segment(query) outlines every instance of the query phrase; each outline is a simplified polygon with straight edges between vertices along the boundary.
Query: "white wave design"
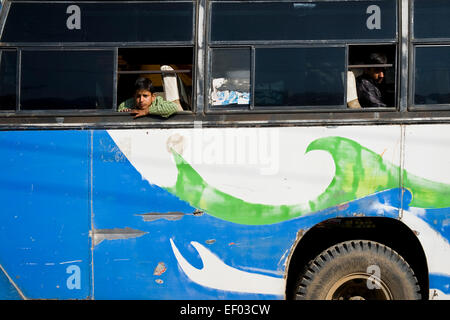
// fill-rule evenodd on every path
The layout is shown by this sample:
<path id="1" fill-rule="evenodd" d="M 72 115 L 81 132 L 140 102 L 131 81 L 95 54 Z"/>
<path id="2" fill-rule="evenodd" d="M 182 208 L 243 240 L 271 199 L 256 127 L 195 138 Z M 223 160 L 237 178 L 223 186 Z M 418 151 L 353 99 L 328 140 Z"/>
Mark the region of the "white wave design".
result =
<path id="1" fill-rule="evenodd" d="M 283 278 L 279 278 L 258 274 L 246 272 L 234 268 L 227 265 L 210 251 L 198 242 L 192 241 L 191 244 L 197 251 L 203 263 L 203 269 L 198 269 L 192 266 L 181 254 L 175 245 L 172 239 L 169 240 L 176 258 L 183 272 L 194 282 L 203 286 L 226 291 L 231 291 L 245 293 L 252 293 L 276 295 L 284 295 L 285 289 L 285 283 Z"/>

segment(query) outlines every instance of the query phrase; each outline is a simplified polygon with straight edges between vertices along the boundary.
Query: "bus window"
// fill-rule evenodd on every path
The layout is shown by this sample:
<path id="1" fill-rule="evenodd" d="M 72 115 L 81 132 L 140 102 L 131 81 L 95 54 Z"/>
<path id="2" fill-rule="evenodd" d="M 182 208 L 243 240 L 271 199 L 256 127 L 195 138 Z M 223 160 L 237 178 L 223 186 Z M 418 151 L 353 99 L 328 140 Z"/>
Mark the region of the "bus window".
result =
<path id="1" fill-rule="evenodd" d="M 21 85 L 20 106 L 22 110 L 29 110 L 100 109 L 112 109 L 113 103 L 114 54 L 112 50 L 43 50 L 39 51 L 31 50 L 22 50 L 21 67 Z"/>
<path id="2" fill-rule="evenodd" d="M 315 0 L 299 2 L 287 1 L 262 1 L 254 2 L 213 0 L 210 5 L 211 11 L 209 41 L 211 54 L 209 55 L 212 75 L 210 81 L 210 107 L 217 110 L 219 105 L 230 110 L 246 109 L 244 101 L 240 104 L 235 96 L 227 96 L 236 93 L 226 87 L 232 82 L 242 78 L 245 70 L 249 95 L 249 110 L 264 109 L 271 108 L 275 111 L 302 109 L 316 110 L 337 109 L 347 110 L 349 103 L 353 101 L 359 106 L 356 83 L 359 73 L 370 67 L 364 59 L 369 49 L 376 49 L 388 57 L 386 62 L 375 67 L 383 68 L 383 90 L 386 103 L 376 106 L 380 108 L 396 106 L 397 74 L 396 69 L 398 33 L 398 2 L 394 0 L 364 1 L 323 1 Z M 359 56 L 362 62 L 350 62 Z"/>
<path id="3" fill-rule="evenodd" d="M 414 0 L 413 5 L 414 12 L 413 17 L 414 27 L 413 25 L 414 65 L 414 75 L 412 90 L 413 106 L 431 108 L 429 107 L 447 108 L 450 104 L 450 25 L 448 18 L 450 11 L 450 5 L 449 1 L 437 0 L 432 1 Z"/>
<path id="4" fill-rule="evenodd" d="M 414 0 L 414 39 L 446 38 L 450 38 L 450 21 L 448 18 L 450 14 L 450 2 L 447 0 Z"/>
<path id="5" fill-rule="evenodd" d="M 345 70 L 345 47 L 313 48 L 257 48 L 255 52 L 255 106 L 301 106 L 305 107 L 334 106 L 344 107 L 344 91 L 343 74 Z"/>
<path id="6" fill-rule="evenodd" d="M 129 98 L 134 94 L 134 84 L 137 78 L 141 77 L 145 77 L 151 80 L 157 94 L 161 96 L 166 100 L 179 102 L 183 110 L 192 110 L 192 74 L 193 50 L 191 46 L 184 48 L 121 48 L 118 52 L 118 90 L 117 97 L 118 105 Z"/>
<path id="7" fill-rule="evenodd" d="M 414 105 L 444 104 L 450 104 L 450 46 L 431 47 L 416 47 L 415 53 Z"/>
<path id="8" fill-rule="evenodd" d="M 0 110 L 15 110 L 16 106 L 16 85 L 17 55 L 16 51 L 8 50 L 1 50 L 0 53 Z"/>
<path id="9" fill-rule="evenodd" d="M 1 42 L 131 42 L 193 41 L 193 2 L 166 3 L 162 2 L 121 2 L 90 2 L 83 1 L 67 3 L 58 1 L 40 1 L 36 3 L 26 2 L 12 2 L 1 38 Z M 26 16 L 26 23 L 23 22 Z"/>
<path id="10" fill-rule="evenodd" d="M 261 2 L 257 3 L 235 2 L 212 2 L 212 22 L 211 41 L 261 41 L 274 40 L 281 41 L 304 40 L 332 40 L 355 39 L 394 39 L 396 35 L 396 0 L 379 0 L 377 1 L 319 1 L 297 2 Z"/>
<path id="11" fill-rule="evenodd" d="M 250 102 L 250 71 L 251 59 L 250 48 L 238 48 L 234 49 L 216 49 L 212 50 L 211 101 L 212 106 L 248 106 Z"/>

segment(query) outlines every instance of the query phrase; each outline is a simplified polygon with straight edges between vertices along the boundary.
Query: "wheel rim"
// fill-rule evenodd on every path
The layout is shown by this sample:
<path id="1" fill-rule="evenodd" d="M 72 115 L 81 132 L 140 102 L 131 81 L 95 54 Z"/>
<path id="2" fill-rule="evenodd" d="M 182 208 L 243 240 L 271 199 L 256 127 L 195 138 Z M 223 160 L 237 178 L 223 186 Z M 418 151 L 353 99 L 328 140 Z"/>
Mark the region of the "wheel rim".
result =
<path id="1" fill-rule="evenodd" d="M 354 273 L 345 276 L 339 280 L 331 287 L 326 296 L 325 300 L 392 300 L 393 298 L 391 292 L 385 282 L 371 274 L 363 273 Z"/>

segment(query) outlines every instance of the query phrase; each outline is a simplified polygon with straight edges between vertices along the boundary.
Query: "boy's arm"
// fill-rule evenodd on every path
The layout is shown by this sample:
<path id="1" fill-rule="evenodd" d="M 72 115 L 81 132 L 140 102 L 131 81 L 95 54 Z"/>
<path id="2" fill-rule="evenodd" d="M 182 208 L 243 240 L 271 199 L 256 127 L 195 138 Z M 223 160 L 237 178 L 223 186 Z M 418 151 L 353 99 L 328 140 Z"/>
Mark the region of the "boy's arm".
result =
<path id="1" fill-rule="evenodd" d="M 129 111 L 134 108 L 134 99 L 132 98 L 130 98 L 120 104 L 117 111 L 120 112 L 125 112 Z"/>
<path id="2" fill-rule="evenodd" d="M 178 111 L 178 105 L 175 103 L 170 101 L 166 101 L 159 97 L 156 99 L 160 100 L 156 103 L 150 106 L 149 110 L 149 114 L 158 115 L 159 115 L 166 118 L 170 116 Z"/>
<path id="3" fill-rule="evenodd" d="M 158 115 L 163 117 L 166 118 L 177 112 L 179 109 L 178 105 L 175 103 L 170 101 L 166 101 L 161 98 L 162 97 L 157 97 L 157 100 L 150 106 L 148 110 L 134 110 L 133 109 L 132 114 L 134 114 L 136 118 L 148 115 L 149 114 L 154 115 Z"/>

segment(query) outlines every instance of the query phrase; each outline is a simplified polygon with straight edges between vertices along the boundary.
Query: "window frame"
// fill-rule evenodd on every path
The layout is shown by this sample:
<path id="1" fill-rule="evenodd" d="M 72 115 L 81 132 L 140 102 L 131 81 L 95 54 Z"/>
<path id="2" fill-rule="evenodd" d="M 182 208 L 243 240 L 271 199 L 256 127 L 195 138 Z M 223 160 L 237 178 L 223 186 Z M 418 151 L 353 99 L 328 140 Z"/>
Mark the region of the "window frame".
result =
<path id="1" fill-rule="evenodd" d="M 206 41 L 207 53 L 206 61 L 207 69 L 205 82 L 206 86 L 205 89 L 208 98 L 205 101 L 205 114 L 246 114 L 263 113 L 267 114 L 274 113 L 328 113 L 333 112 L 342 113 L 389 112 L 401 111 L 401 102 L 402 96 L 400 91 L 401 85 L 401 59 L 402 51 L 399 49 L 402 41 L 402 35 L 401 31 L 402 25 L 402 13 L 401 0 L 393 0 L 396 2 L 395 23 L 396 27 L 395 34 L 395 39 L 378 39 L 374 40 L 360 39 L 324 40 L 271 40 L 263 41 L 259 40 L 255 41 L 211 41 L 212 19 L 212 11 L 213 3 L 222 3 L 226 2 L 241 3 L 248 3 L 248 1 L 238 0 L 212 0 L 207 3 Z M 255 48 L 277 48 L 300 47 L 337 47 L 344 46 L 346 51 L 345 55 L 344 86 L 344 101 L 345 109 L 341 105 L 322 107 L 306 106 L 260 107 L 254 107 L 254 97 L 255 55 Z M 395 64 L 395 107 L 350 109 L 346 107 L 347 89 L 347 76 L 349 47 L 352 45 L 395 45 L 396 49 Z M 250 94 L 250 107 L 245 110 L 243 108 L 220 106 L 220 111 L 216 106 L 212 106 L 210 97 L 212 90 L 211 84 L 212 66 L 212 50 L 219 48 L 235 48 L 249 47 L 252 48 L 251 57 L 252 60 L 250 73 L 251 77 L 250 82 L 251 87 Z M 363 2 L 368 0 L 310 0 L 306 2 L 325 2 L 334 1 L 338 2 L 355 1 Z M 253 2 L 265 2 L 269 3 L 277 1 L 271 0 L 250 1 Z M 299 1 L 287 0 L 282 2 L 294 3 Z"/>
<path id="2" fill-rule="evenodd" d="M 409 111 L 431 111 L 450 110 L 450 102 L 445 104 L 432 104 L 428 103 L 424 104 L 415 104 L 416 82 L 416 54 L 417 48 L 445 47 L 450 47 L 450 39 L 449 41 L 436 43 L 434 42 L 425 42 L 413 43 L 410 53 L 411 61 L 411 71 L 409 90 Z"/>
<path id="3" fill-rule="evenodd" d="M 192 39 L 184 41 L 172 41 L 168 40 L 164 41 L 155 41 L 151 42 L 139 41 L 134 41 L 126 42 L 126 45 L 130 46 L 150 44 L 150 43 L 155 46 L 160 45 L 168 45 L 176 43 L 179 44 L 192 44 L 195 42 L 196 30 L 196 19 L 197 13 L 196 0 L 172 0 L 138 1 L 134 0 L 134 1 L 95 0 L 91 1 L 81 0 L 68 1 L 62 0 L 32 0 L 34 1 L 26 0 L 9 0 L 3 4 L 4 8 L 2 8 L 2 15 L 0 18 L 0 39 L 3 37 L 4 29 L 7 23 L 10 9 L 12 3 L 25 3 L 30 2 L 34 4 L 47 3 L 45 4 L 63 3 L 69 5 L 69 4 L 86 3 L 98 4 L 113 3 L 125 3 L 129 4 L 134 2 L 139 3 L 188 3 L 192 4 Z M 124 41 L 104 41 L 80 42 L 66 41 L 62 42 L 48 41 L 36 42 L 26 41 L 24 42 L 2 42 L 4 43 L 19 47 L 24 45 L 31 46 L 44 46 L 48 45 L 59 46 L 109 46 L 124 46 Z"/>
<path id="4" fill-rule="evenodd" d="M 124 114 L 117 112 L 118 104 L 117 98 L 118 72 L 118 50 L 124 48 L 168 48 L 187 47 L 192 48 L 193 53 L 192 62 L 192 89 L 194 94 L 196 89 L 197 63 L 196 43 L 197 31 L 197 19 L 198 9 L 196 0 L 176 0 L 160 1 L 139 1 L 139 3 L 188 3 L 192 4 L 192 39 L 189 41 L 166 41 L 144 42 L 65 42 L 61 43 L 57 42 L 0 42 L 0 50 L 16 50 L 17 56 L 16 100 L 16 110 L 0 110 L 0 117 L 5 116 L 16 116 L 20 117 L 27 116 L 78 116 L 124 116 Z M 21 54 L 23 50 L 28 51 L 56 51 L 60 50 L 101 51 L 112 51 L 114 59 L 113 64 L 113 103 L 111 109 L 84 109 L 20 110 L 21 89 L 21 72 L 22 67 Z M 3 32 L 10 8 L 12 2 L 30 2 L 26 0 L 11 0 L 5 2 L 1 11 L 0 20 L 0 34 L 4 33 Z M 192 100 L 192 111 L 184 111 L 179 113 L 184 113 L 191 114 L 196 112 L 196 97 L 193 93 Z M 118 1 L 102 1 L 96 0 L 89 3 L 115 3 Z M 45 0 L 32 1 L 36 4 L 43 3 L 53 3 L 53 1 Z M 69 2 L 58 0 L 57 2 L 69 4 Z M 74 1 L 70 3 L 86 2 L 85 1 Z M 134 1 L 121 1 L 125 3 L 131 3 Z"/>
<path id="5" fill-rule="evenodd" d="M 32 111 L 0 110 L 0 127 L 8 129 L 51 128 L 153 128 L 182 127 L 191 128 L 193 121 L 202 121 L 203 126 L 254 125 L 338 125 L 403 124 L 427 122 L 447 123 L 450 118 L 450 107 L 437 108 L 433 105 L 413 107 L 414 63 L 414 46 L 418 44 L 431 45 L 449 45 L 450 41 L 441 42 L 442 39 L 432 39 L 420 40 L 414 38 L 414 0 L 396 0 L 396 10 L 397 36 L 395 41 L 366 43 L 362 40 L 344 43 L 348 45 L 368 45 L 372 44 L 383 45 L 392 44 L 396 46 L 396 107 L 385 110 L 375 108 L 371 109 L 321 110 L 288 110 L 240 111 L 229 110 L 211 111 L 209 102 L 210 52 L 209 33 L 210 17 L 210 2 L 232 1 L 239 2 L 244 0 L 181 0 L 193 4 L 193 40 L 187 43 L 101 43 L 102 47 L 108 48 L 170 46 L 188 46 L 193 48 L 192 85 L 192 111 L 187 111 L 163 121 L 154 117 L 139 118 L 135 120 L 131 117 L 114 111 L 108 114 L 95 111 L 77 110 L 73 113 L 49 111 Z M 82 47 L 82 49 L 95 48 L 98 43 L 46 43 L 45 47 Z M 34 43 L 0 43 L 1 50 L 9 50 L 44 45 Z M 0 16 L 0 29 L 3 28 L 11 2 L 28 0 L 4 0 Z M 253 2 L 270 2 L 275 0 L 249 0 Z M 318 1 L 350 1 L 348 0 L 315 0 Z M 211 47 L 223 47 L 222 43 Z M 291 0 L 281 0 L 288 2 L 296 2 Z M 314 0 L 303 0 L 303 2 L 309 2 Z M 17 68 L 19 74 L 20 61 Z"/>
<path id="6" fill-rule="evenodd" d="M 17 47 L 17 59 L 18 63 L 17 68 L 16 95 L 16 110 L 14 111 L 6 110 L 0 111 L 0 115 L 4 114 L 27 115 L 68 115 L 75 114 L 73 115 L 88 114 L 109 114 L 115 110 L 117 86 L 115 84 L 117 81 L 117 62 L 117 50 L 110 47 L 97 47 L 93 48 L 77 47 L 31 47 Z M 55 52 L 60 51 L 95 51 L 112 52 L 114 61 L 113 62 L 113 76 L 112 81 L 113 85 L 112 92 L 112 105 L 110 109 L 48 109 L 25 110 L 21 109 L 21 98 L 22 76 L 22 51 L 36 52 L 49 51 Z M 4 47 L 0 47 L 1 51 Z"/>
<path id="7" fill-rule="evenodd" d="M 192 75 L 192 89 L 191 106 L 192 110 L 179 111 L 176 113 L 183 113 L 192 114 L 195 109 L 194 99 L 195 97 L 194 93 L 195 77 L 195 46 L 159 46 L 149 45 L 147 46 L 138 46 L 116 47 L 116 55 L 115 61 L 116 65 L 115 80 L 115 95 L 116 103 L 113 109 L 117 114 L 117 111 L 120 101 L 117 101 L 118 83 L 118 78 L 120 74 L 126 75 L 153 74 L 161 74 L 167 73 L 180 74 L 187 73 Z M 171 71 L 151 70 L 119 70 L 118 66 L 118 62 L 119 50 L 138 49 L 136 50 L 145 49 L 169 49 L 176 50 L 176 48 L 188 48 L 192 49 L 192 66 L 191 70 L 175 70 Z"/>
<path id="8" fill-rule="evenodd" d="M 11 52 L 15 52 L 16 56 L 16 76 L 15 80 L 16 80 L 15 86 L 15 90 L 16 96 L 14 109 L 0 109 L 0 115 L 3 113 L 7 113 L 18 112 L 19 100 L 20 88 L 19 84 L 20 78 L 20 69 L 19 67 L 20 65 L 18 49 L 13 47 L 4 48 L 0 47 L 0 51 L 4 52 L 5 51 Z"/>

